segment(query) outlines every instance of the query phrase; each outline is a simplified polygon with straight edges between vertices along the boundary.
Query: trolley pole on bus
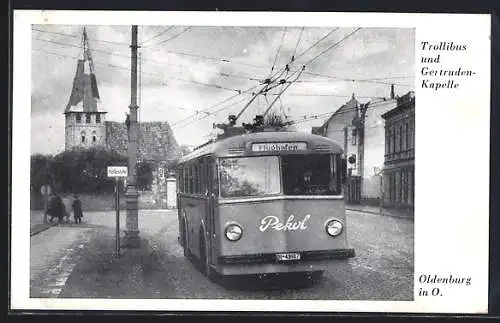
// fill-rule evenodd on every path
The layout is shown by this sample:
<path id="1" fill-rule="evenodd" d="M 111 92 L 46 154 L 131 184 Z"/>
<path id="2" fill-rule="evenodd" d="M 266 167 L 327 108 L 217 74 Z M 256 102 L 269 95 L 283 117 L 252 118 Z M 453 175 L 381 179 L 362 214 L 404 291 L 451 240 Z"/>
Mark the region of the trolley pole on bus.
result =
<path id="1" fill-rule="evenodd" d="M 137 101 L 137 51 L 138 47 L 137 42 L 137 26 L 133 25 L 131 30 L 132 34 L 131 55 L 131 102 L 129 106 L 128 137 L 128 171 L 127 186 L 125 195 L 126 199 L 126 209 L 127 213 L 126 220 L 126 226 L 124 243 L 127 248 L 139 248 L 138 211 L 138 193 L 136 187 L 137 140 L 137 112 L 138 108 Z"/>

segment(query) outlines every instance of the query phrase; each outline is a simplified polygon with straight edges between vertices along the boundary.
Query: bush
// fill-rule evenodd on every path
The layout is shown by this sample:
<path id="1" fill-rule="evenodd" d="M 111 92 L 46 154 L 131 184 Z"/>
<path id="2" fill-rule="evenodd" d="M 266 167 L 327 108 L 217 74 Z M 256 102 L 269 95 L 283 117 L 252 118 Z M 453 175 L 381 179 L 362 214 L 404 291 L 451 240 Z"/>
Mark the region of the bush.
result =
<path id="1" fill-rule="evenodd" d="M 42 184 L 49 183 L 59 193 L 110 193 L 114 191 L 114 180 L 107 177 L 107 166 L 127 166 L 127 157 L 120 155 L 115 152 L 109 152 L 101 148 L 91 148 L 93 149 L 83 150 L 77 149 L 63 152 L 53 157 L 49 156 L 35 155 L 31 157 L 31 188 L 38 191 Z"/>

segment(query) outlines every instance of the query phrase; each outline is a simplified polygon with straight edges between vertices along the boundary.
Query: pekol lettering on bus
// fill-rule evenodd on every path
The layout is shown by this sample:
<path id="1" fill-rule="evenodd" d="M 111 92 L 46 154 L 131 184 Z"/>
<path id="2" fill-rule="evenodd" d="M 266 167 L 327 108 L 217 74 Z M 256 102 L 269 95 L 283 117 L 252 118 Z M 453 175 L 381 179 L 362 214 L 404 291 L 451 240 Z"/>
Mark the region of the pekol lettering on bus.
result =
<path id="1" fill-rule="evenodd" d="M 275 216 L 267 216 L 261 219 L 261 224 L 258 229 L 262 232 L 266 231 L 268 228 L 273 229 L 279 231 L 290 231 L 303 230 L 307 228 L 306 223 L 310 217 L 309 213 L 301 220 L 294 221 L 295 215 L 290 215 L 285 223 L 280 222 L 279 218 Z"/>

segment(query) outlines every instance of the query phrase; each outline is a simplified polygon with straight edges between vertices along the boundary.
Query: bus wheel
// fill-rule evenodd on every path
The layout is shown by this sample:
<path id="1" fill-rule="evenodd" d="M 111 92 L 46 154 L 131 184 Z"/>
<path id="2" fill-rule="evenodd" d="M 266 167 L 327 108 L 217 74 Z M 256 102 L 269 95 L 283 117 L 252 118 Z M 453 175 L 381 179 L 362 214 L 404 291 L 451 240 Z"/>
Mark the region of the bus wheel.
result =
<path id="1" fill-rule="evenodd" d="M 215 274 L 213 270 L 208 262 L 208 259 L 206 251 L 206 245 L 204 236 L 202 230 L 200 233 L 200 259 L 201 267 L 203 274 L 207 276 L 211 281 L 215 278 Z"/>

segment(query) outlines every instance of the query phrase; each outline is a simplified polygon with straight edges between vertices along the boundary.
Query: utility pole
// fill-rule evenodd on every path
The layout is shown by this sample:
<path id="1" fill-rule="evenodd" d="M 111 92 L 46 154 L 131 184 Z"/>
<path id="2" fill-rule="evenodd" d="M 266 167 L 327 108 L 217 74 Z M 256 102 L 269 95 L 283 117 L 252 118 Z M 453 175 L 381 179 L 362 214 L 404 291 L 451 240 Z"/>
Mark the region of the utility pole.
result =
<path id="1" fill-rule="evenodd" d="M 125 194 L 126 200 L 126 228 L 125 232 L 124 243 L 127 248 L 138 248 L 140 244 L 138 224 L 138 193 L 136 187 L 137 176 L 136 175 L 137 153 L 138 148 L 137 137 L 138 133 L 137 114 L 138 109 L 137 100 L 137 26 L 133 25 L 131 30 L 132 34 L 131 55 L 131 102 L 129 106 L 130 113 L 129 114 L 128 141 L 128 173 L 127 186 Z"/>

